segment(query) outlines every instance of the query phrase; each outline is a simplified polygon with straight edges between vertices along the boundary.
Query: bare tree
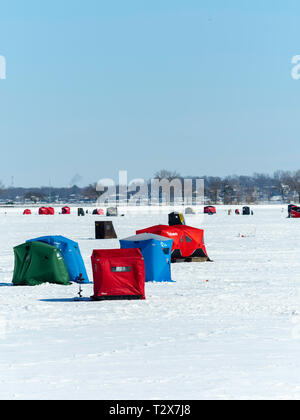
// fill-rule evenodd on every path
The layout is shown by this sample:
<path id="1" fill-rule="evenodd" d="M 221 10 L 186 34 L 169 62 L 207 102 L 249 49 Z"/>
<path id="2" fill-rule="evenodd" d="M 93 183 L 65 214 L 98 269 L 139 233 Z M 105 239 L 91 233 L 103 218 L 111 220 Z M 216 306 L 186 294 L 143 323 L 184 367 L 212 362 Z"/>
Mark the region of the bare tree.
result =
<path id="1" fill-rule="evenodd" d="M 35 204 L 46 199 L 46 197 L 43 193 L 36 191 L 30 191 L 26 193 L 24 197 L 26 200 L 30 200 Z"/>
<path id="2" fill-rule="evenodd" d="M 97 184 L 95 183 L 90 185 L 84 189 L 83 193 L 84 197 L 85 197 L 91 200 L 97 200 L 101 194 L 97 191 Z"/>
<path id="3" fill-rule="evenodd" d="M 222 190 L 222 179 L 218 177 L 210 177 L 209 180 L 209 184 L 207 188 L 207 194 L 212 204 L 216 204 L 219 202 L 220 194 Z"/>
<path id="4" fill-rule="evenodd" d="M 0 197 L 2 195 L 5 189 L 4 185 L 0 180 Z"/>
<path id="5" fill-rule="evenodd" d="M 298 202 L 300 202 L 300 170 L 296 170 L 298 171 L 290 172 L 286 172 L 284 178 L 285 183 L 288 185 L 292 192 L 296 193 L 296 194 L 298 197 Z"/>
<path id="6" fill-rule="evenodd" d="M 240 183 L 238 175 L 232 178 L 232 183 L 234 194 L 234 202 L 237 204 L 241 204 L 243 201 L 243 188 L 241 184 Z"/>
<path id="7" fill-rule="evenodd" d="M 275 189 L 281 197 L 281 200 L 284 201 L 286 200 L 286 197 L 289 191 L 289 187 L 286 182 L 286 172 L 282 171 L 283 170 L 279 170 L 275 172 L 273 176 L 274 181 L 274 187 Z"/>
<path id="8" fill-rule="evenodd" d="M 225 178 L 222 182 L 222 188 L 223 204 L 228 205 L 229 205 L 233 204 L 234 198 L 234 189 L 232 183 L 232 182 L 229 178 Z"/>
<path id="9" fill-rule="evenodd" d="M 256 187 L 250 186 L 246 188 L 245 195 L 245 202 L 248 204 L 254 204 L 258 202 L 258 190 Z"/>
<path id="10" fill-rule="evenodd" d="M 154 177 L 157 179 L 161 180 L 165 179 L 169 181 L 174 181 L 172 180 L 181 178 L 181 175 L 176 171 L 171 171 L 164 169 L 161 170 L 155 173 Z"/>

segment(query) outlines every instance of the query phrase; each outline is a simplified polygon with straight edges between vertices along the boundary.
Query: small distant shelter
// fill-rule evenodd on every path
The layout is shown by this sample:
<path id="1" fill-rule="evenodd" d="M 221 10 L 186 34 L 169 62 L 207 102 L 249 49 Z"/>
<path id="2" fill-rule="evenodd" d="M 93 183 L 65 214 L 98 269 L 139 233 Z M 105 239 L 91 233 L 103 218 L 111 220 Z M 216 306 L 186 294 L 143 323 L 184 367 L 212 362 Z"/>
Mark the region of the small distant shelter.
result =
<path id="1" fill-rule="evenodd" d="M 81 217 L 85 216 L 85 213 L 83 208 L 78 208 L 77 213 L 79 217 Z"/>
<path id="2" fill-rule="evenodd" d="M 50 207 L 41 207 L 39 210 L 39 215 L 54 215 L 55 213 L 55 212 L 54 208 Z"/>
<path id="3" fill-rule="evenodd" d="M 188 215 L 194 215 L 195 213 L 194 209 L 190 207 L 189 207 L 185 209 L 185 214 Z"/>
<path id="4" fill-rule="evenodd" d="M 103 216 L 104 216 L 104 210 L 102 209 L 94 209 L 92 214 L 94 215 Z"/>
<path id="5" fill-rule="evenodd" d="M 288 217 L 290 218 L 291 217 L 291 213 L 292 209 L 298 207 L 294 204 L 290 204 L 289 206 L 288 204 Z"/>
<path id="6" fill-rule="evenodd" d="M 298 206 L 294 206 L 291 208 L 290 217 L 293 218 L 300 218 L 300 207 Z"/>
<path id="7" fill-rule="evenodd" d="M 62 214 L 66 215 L 70 215 L 71 213 L 71 211 L 70 207 L 66 206 L 62 208 Z"/>
<path id="8" fill-rule="evenodd" d="M 185 219 L 183 214 L 179 212 L 173 212 L 169 214 L 168 218 L 169 222 L 169 226 L 185 225 L 186 224 Z"/>
<path id="9" fill-rule="evenodd" d="M 246 206 L 244 206 L 243 209 L 243 215 L 250 215 L 251 214 L 251 210 L 250 207 Z"/>
<path id="10" fill-rule="evenodd" d="M 204 209 L 204 214 L 212 215 L 216 214 L 216 207 L 212 206 L 206 206 Z"/>
<path id="11" fill-rule="evenodd" d="M 107 217 L 114 217 L 118 216 L 118 208 L 116 207 L 111 207 L 107 209 L 106 214 Z"/>
<path id="12" fill-rule="evenodd" d="M 117 237 L 112 221 L 96 221 L 95 224 L 95 235 L 96 239 L 116 239 Z"/>

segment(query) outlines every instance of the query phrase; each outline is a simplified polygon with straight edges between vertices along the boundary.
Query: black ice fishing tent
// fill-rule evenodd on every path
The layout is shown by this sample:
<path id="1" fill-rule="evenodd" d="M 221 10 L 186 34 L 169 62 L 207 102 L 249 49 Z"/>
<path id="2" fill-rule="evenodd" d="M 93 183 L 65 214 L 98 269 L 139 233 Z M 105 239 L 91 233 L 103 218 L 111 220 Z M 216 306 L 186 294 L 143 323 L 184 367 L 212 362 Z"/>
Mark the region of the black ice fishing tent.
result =
<path id="1" fill-rule="evenodd" d="M 95 222 L 95 233 L 96 239 L 116 239 L 117 237 L 113 224 L 111 221 L 99 221 Z"/>
<path id="2" fill-rule="evenodd" d="M 85 213 L 83 208 L 78 208 L 78 215 L 79 217 L 84 216 L 85 216 Z"/>
<path id="3" fill-rule="evenodd" d="M 244 207 L 243 208 L 243 215 L 250 215 L 251 213 L 250 207 L 246 206 Z"/>
<path id="4" fill-rule="evenodd" d="M 176 212 L 174 212 L 169 214 L 169 226 L 183 225 L 187 224 L 185 222 L 185 219 L 182 213 Z"/>

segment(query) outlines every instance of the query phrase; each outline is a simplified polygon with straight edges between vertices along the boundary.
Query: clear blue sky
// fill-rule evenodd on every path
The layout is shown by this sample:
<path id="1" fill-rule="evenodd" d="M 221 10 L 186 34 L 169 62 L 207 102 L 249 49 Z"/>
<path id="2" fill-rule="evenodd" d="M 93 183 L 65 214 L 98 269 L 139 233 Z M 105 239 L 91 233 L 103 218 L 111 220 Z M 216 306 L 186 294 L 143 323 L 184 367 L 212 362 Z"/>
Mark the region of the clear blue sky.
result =
<path id="1" fill-rule="evenodd" d="M 0 179 L 8 186 L 13 175 L 17 186 L 68 185 L 76 173 L 82 177 L 80 184 L 84 185 L 104 177 L 116 177 L 118 169 L 128 169 L 130 178 L 148 178 L 161 168 L 174 169 L 185 175 L 204 175 L 251 174 L 255 172 L 272 172 L 277 169 L 296 169 L 300 167 L 300 134 L 298 129 L 300 120 L 300 82 L 291 78 L 291 58 L 300 53 L 300 2 L 296 0 L 113 0 L 109 1 L 97 0 L 11 0 L 1 5 L 0 22 L 0 54 L 7 59 L 7 80 L 0 80 L 0 132 L 1 154 Z"/>

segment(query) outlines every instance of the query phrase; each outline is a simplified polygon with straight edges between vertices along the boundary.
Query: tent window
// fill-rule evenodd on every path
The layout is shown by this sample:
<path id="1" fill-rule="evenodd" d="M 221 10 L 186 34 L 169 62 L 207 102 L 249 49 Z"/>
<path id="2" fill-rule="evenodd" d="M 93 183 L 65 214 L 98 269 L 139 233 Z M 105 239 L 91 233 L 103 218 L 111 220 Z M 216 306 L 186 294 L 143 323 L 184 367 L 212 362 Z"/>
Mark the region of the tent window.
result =
<path id="1" fill-rule="evenodd" d="M 180 240 L 181 243 L 185 242 L 184 241 L 183 235 Z"/>
<path id="2" fill-rule="evenodd" d="M 131 272 L 131 267 L 127 267 L 129 266 L 125 267 L 113 267 L 111 268 L 111 272 L 118 273 Z"/>
<path id="3" fill-rule="evenodd" d="M 192 241 L 192 239 L 188 236 L 185 237 L 187 243 L 191 243 Z"/>
<path id="4" fill-rule="evenodd" d="M 170 249 L 168 248 L 162 248 L 164 253 L 167 255 L 169 255 Z"/>

